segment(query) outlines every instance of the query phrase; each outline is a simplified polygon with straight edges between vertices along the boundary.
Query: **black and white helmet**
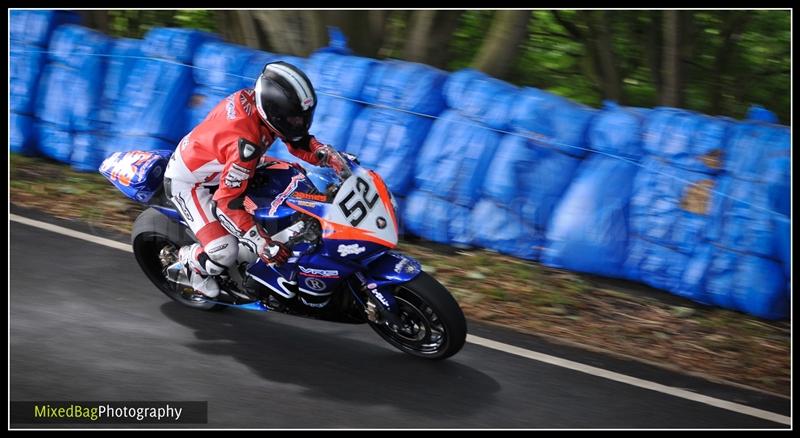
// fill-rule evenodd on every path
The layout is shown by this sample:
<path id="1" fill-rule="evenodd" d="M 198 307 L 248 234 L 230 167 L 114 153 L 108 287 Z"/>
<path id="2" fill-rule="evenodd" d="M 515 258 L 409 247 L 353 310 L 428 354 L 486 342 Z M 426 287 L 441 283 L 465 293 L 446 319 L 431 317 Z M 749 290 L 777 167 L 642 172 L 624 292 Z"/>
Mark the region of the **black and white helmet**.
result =
<path id="1" fill-rule="evenodd" d="M 280 61 L 266 64 L 256 81 L 255 88 L 255 98 L 257 110 L 263 121 L 281 137 L 290 141 L 298 141 L 307 135 L 312 122 L 317 102 L 315 91 L 308 77 L 298 68 L 288 63 Z"/>

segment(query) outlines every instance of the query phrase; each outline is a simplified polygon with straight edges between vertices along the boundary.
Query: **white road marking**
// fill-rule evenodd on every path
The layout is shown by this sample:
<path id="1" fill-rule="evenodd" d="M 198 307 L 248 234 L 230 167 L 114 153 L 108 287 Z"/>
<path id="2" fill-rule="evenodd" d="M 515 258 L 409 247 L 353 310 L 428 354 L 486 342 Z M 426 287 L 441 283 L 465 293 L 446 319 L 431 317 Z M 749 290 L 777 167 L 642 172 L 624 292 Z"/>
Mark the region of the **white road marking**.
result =
<path id="1" fill-rule="evenodd" d="M 81 232 L 67 228 L 13 214 L 9 214 L 10 220 L 34 227 L 60 234 L 102 245 L 129 252 L 133 252 L 131 245 Z"/>
<path id="2" fill-rule="evenodd" d="M 791 418 L 786 416 L 740 404 L 700 394 L 683 389 L 664 385 L 573 361 L 525 349 L 511 345 L 472 335 L 467 335 L 467 342 L 477 345 L 511 354 L 568 369 L 650 390 L 701 403 L 727 410 L 771 421 L 791 426 Z"/>
<path id="3" fill-rule="evenodd" d="M 685 399 L 750 416 L 786 425 L 791 425 L 791 418 L 786 416 L 740 404 L 696 393 L 679 388 L 668 386 L 561 358 L 472 335 L 467 335 L 467 342 L 506 353 L 603 378 Z M 133 252 L 131 246 L 120 242 L 77 231 L 67 228 L 13 214 L 9 214 L 10 220 L 34 227 L 128 252 Z"/>

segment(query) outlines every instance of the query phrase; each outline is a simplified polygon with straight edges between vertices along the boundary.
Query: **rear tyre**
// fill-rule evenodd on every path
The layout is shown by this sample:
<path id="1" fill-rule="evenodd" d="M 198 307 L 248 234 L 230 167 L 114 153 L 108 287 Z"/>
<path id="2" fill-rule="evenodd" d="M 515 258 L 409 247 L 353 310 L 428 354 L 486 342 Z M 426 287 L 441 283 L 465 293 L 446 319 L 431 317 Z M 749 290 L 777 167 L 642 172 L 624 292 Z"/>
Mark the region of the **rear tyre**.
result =
<path id="1" fill-rule="evenodd" d="M 180 247 L 193 243 L 187 232 L 186 227 L 171 220 L 153 208 L 149 208 L 140 214 L 134 223 L 132 233 L 132 244 L 135 257 L 140 267 L 154 285 L 163 293 L 172 299 L 188 307 L 203 310 L 223 310 L 226 306 L 214 303 L 195 296 L 189 297 L 182 292 L 177 285 L 167 280 L 165 273 L 165 268 L 161 261 L 159 255 L 165 247 L 175 255 Z"/>

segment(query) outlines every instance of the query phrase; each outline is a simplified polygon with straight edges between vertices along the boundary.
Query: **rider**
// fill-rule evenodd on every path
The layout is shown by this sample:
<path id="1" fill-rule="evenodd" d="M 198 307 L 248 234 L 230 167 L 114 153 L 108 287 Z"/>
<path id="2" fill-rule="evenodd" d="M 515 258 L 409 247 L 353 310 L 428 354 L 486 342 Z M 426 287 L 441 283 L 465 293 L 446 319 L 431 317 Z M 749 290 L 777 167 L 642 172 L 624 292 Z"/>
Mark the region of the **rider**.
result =
<path id="1" fill-rule="evenodd" d="M 165 173 L 165 191 L 200 242 L 179 249 L 179 260 L 188 270 L 193 288 L 207 297 L 216 297 L 220 291 L 215 277 L 236 264 L 240 243 L 267 263 L 283 264 L 289 259 L 290 249 L 282 243 L 272 239 L 245 208 L 245 191 L 262 157 L 276 138 L 280 138 L 292 154 L 313 165 L 330 166 L 339 171 L 343 165 L 331 146 L 323 144 L 308 132 L 317 103 L 315 91 L 307 76 L 295 66 L 284 62 L 267 63 L 256 81 L 254 89 L 242 89 L 230 95 L 216 106 L 201 123 L 183 138 L 170 160 Z M 213 197 L 208 187 L 219 185 Z"/>

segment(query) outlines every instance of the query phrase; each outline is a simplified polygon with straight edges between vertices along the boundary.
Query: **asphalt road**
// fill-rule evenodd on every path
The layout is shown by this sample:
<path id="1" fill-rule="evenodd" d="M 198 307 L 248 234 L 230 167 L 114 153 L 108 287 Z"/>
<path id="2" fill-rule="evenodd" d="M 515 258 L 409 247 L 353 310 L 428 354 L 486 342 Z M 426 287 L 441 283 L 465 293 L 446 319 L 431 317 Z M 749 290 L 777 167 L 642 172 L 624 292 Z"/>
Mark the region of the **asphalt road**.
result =
<path id="1" fill-rule="evenodd" d="M 731 411 L 543 363 L 471 344 L 446 362 L 430 362 L 410 357 L 393 349 L 366 326 L 354 326 L 315 321 L 278 314 L 235 310 L 206 312 L 185 308 L 162 295 L 140 271 L 130 253 L 10 222 L 10 400 L 208 400 L 208 424 L 198 427 L 279 428 L 783 428 L 787 426 Z M 737 389 L 573 349 L 550 345 L 536 338 L 470 323 L 470 333 L 669 384 L 789 416 L 789 400 Z"/>

